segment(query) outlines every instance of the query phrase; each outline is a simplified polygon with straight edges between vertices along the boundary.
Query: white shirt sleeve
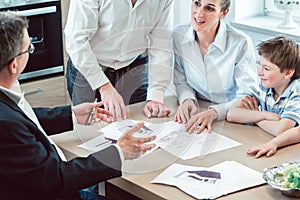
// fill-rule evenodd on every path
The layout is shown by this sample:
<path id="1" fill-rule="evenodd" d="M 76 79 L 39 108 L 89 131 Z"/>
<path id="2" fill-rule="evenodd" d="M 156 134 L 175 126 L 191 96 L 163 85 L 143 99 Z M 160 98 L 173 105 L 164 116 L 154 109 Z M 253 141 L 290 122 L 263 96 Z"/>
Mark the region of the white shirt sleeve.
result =
<path id="1" fill-rule="evenodd" d="M 147 100 L 152 100 L 157 101 L 163 103 L 164 93 L 167 87 L 171 83 L 172 77 L 172 63 L 173 59 L 172 48 L 172 37 L 173 15 L 173 0 L 168 0 L 165 4 L 159 20 L 155 27 L 152 30 L 149 36 L 149 42 L 148 53 L 149 57 L 148 70 L 149 75 L 148 78 L 149 85 L 148 87 Z"/>
<path id="2" fill-rule="evenodd" d="M 196 101 L 196 96 L 195 91 L 188 83 L 186 78 L 185 73 L 183 66 L 183 65 L 181 62 L 181 56 L 180 58 L 181 53 L 177 51 L 176 46 L 176 44 L 174 44 L 174 50 L 175 56 L 174 54 L 175 59 L 174 68 L 174 77 L 173 81 L 176 88 L 177 100 L 178 98 L 179 105 L 180 105 L 187 99 L 191 99 L 195 101 Z"/>
<path id="3" fill-rule="evenodd" d="M 129 65 L 134 59 L 140 55 L 149 55 L 149 59 L 148 70 L 149 74 L 148 78 L 149 82 L 147 100 L 153 100 L 163 102 L 163 98 L 164 92 L 171 80 L 172 62 L 172 37 L 171 30 L 173 26 L 173 0 L 164 0 L 138 1 L 133 9 L 130 2 L 114 0 L 108 1 L 98 0 L 73 0 L 70 4 L 67 22 L 64 33 L 65 33 L 66 49 L 74 65 L 87 80 L 93 90 L 95 90 L 109 81 L 105 75 L 102 68 L 104 66 L 110 67 L 116 70 Z"/>
<path id="4" fill-rule="evenodd" d="M 180 106 L 186 99 L 191 99 L 195 101 L 196 101 L 196 93 L 193 87 L 189 84 L 187 79 L 186 74 L 184 67 L 185 67 L 184 63 L 182 59 L 186 59 L 183 56 L 183 49 L 181 48 L 181 44 L 180 44 L 183 39 L 182 38 L 184 34 L 179 31 L 175 28 L 173 32 L 173 46 L 174 52 L 173 50 L 174 56 L 174 63 L 173 82 L 175 86 L 176 90 L 177 98 Z"/>
<path id="5" fill-rule="evenodd" d="M 118 150 L 119 152 L 121 163 L 123 163 L 125 159 L 124 156 L 123 152 L 119 145 L 115 144 L 113 144 Z"/>
<path id="6" fill-rule="evenodd" d="M 105 75 L 97 61 L 97 57 L 93 51 L 91 46 L 90 41 L 98 30 L 98 6 L 97 1 L 90 1 L 92 0 L 83 1 L 75 0 L 70 3 L 70 5 L 67 22 L 64 33 L 65 33 L 66 50 L 72 60 L 73 64 L 79 71 L 87 80 L 93 90 L 95 90 L 109 81 Z"/>

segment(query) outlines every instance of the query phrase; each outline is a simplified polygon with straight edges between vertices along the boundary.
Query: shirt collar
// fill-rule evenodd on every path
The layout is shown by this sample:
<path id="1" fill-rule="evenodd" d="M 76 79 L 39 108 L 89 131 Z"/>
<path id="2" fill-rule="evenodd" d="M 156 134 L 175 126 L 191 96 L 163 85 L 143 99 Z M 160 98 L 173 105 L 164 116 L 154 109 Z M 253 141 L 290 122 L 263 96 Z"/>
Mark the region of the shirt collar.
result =
<path id="1" fill-rule="evenodd" d="M 189 28 L 185 35 L 184 36 L 183 40 L 182 40 L 181 44 L 185 44 L 191 42 L 193 42 L 194 44 L 195 40 L 195 31 L 193 29 L 192 25 L 190 24 Z"/>
<path id="2" fill-rule="evenodd" d="M 286 89 L 284 90 L 283 94 L 280 95 L 280 98 L 287 98 L 290 94 L 291 89 L 297 84 L 298 84 L 299 80 L 297 79 L 295 80 L 294 80 L 291 82 L 290 83 Z M 273 88 L 268 88 L 267 93 L 267 95 L 273 95 L 274 93 Z"/>
<path id="3" fill-rule="evenodd" d="M 273 95 L 273 88 L 267 88 L 267 90 L 266 94 L 269 96 Z"/>
<path id="4" fill-rule="evenodd" d="M 132 8 L 134 9 L 141 4 L 144 0 L 137 0 L 134 7 Z M 131 7 L 132 5 L 132 1 L 131 0 L 127 0 L 130 5 Z"/>
<path id="5" fill-rule="evenodd" d="M 215 41 L 211 44 L 213 45 L 220 49 L 223 53 L 225 51 L 227 34 L 226 25 L 221 19 L 217 34 L 215 38 Z M 195 36 L 196 32 L 193 29 L 192 25 L 190 23 L 190 26 L 188 30 L 184 36 L 183 40 L 182 40 L 181 44 L 185 44 L 189 42 L 191 42 L 195 43 Z"/>
<path id="6" fill-rule="evenodd" d="M 0 87 L 0 91 L 1 91 L 5 94 L 14 102 L 18 105 L 18 104 L 23 97 L 24 99 L 24 94 L 16 91 L 5 88 L 1 86 Z"/>
<path id="7" fill-rule="evenodd" d="M 225 52 L 227 37 L 227 30 L 226 30 L 227 28 L 225 23 L 221 20 L 220 19 L 220 23 L 218 31 L 214 42 L 213 41 L 213 45 L 214 45 L 218 48 L 223 52 Z"/>
<path id="8" fill-rule="evenodd" d="M 297 79 L 295 80 L 294 80 L 291 82 L 290 83 L 287 88 L 286 88 L 281 96 L 282 97 L 288 97 L 289 96 L 291 92 L 289 92 L 293 89 L 296 84 L 299 84 L 299 80 Z"/>

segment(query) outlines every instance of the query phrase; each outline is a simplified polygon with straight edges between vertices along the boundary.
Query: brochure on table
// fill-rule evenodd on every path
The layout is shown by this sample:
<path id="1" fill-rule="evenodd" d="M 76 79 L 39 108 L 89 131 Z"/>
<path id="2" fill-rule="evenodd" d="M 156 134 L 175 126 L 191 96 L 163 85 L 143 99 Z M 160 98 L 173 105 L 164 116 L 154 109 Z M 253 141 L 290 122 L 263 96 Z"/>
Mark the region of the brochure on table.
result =
<path id="1" fill-rule="evenodd" d="M 198 199 L 214 199 L 224 195 L 251 187 L 260 185 L 265 183 L 262 177 L 262 173 L 260 173 L 241 164 L 235 161 L 225 161 L 214 166 L 207 168 L 183 165 L 179 164 L 173 164 L 164 171 L 161 174 L 151 181 L 151 183 L 162 184 L 170 185 L 175 186 L 186 193 Z"/>
<path id="2" fill-rule="evenodd" d="M 164 149 L 170 153 L 184 160 L 193 158 L 199 156 L 207 155 L 207 154 L 223 150 L 237 146 L 241 144 L 216 132 L 196 134 L 197 133 L 189 134 L 184 130 L 184 125 L 177 123 L 173 121 L 158 123 L 153 123 L 145 122 L 144 127 L 134 134 L 134 136 L 139 137 L 146 137 L 152 135 L 156 135 L 157 138 L 152 142 L 156 144 L 156 148 L 160 147 Z M 113 141 L 118 140 L 126 131 L 134 126 L 139 121 L 133 120 L 121 120 L 123 121 L 114 122 L 99 130 L 104 134 L 78 146 L 80 147 L 92 151 L 98 151 L 106 147 Z"/>

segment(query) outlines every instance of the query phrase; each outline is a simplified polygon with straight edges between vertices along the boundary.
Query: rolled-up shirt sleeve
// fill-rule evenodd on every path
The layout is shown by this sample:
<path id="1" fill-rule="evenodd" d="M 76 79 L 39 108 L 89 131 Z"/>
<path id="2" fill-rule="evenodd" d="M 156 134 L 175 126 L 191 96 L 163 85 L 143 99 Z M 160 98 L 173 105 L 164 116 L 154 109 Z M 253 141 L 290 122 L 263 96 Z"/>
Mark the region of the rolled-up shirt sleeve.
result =
<path id="1" fill-rule="evenodd" d="M 70 5 L 67 22 L 64 33 L 65 35 L 66 50 L 72 61 L 74 65 L 79 71 L 87 80 L 93 90 L 95 90 L 109 81 L 109 80 L 105 75 L 102 69 L 98 63 L 97 58 L 91 47 L 90 41 L 97 31 L 98 27 L 98 1 L 88 0 L 74 0 Z"/>
<path id="2" fill-rule="evenodd" d="M 157 101 L 163 103 L 164 93 L 167 87 L 171 83 L 172 77 L 172 64 L 173 60 L 172 47 L 172 37 L 173 15 L 173 2 L 173 0 L 166 1 L 164 9 L 163 9 L 160 14 L 161 15 L 155 27 L 154 26 L 149 36 L 149 45 L 148 49 L 149 61 L 148 65 L 149 75 L 149 83 L 147 96 L 147 100 L 152 100 Z"/>

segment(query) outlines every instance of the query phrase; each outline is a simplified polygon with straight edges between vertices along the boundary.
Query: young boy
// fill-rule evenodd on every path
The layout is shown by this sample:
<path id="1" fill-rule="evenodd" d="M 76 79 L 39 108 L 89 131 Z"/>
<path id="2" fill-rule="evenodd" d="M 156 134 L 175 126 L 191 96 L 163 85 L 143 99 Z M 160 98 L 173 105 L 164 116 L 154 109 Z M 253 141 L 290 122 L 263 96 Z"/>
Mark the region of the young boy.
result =
<path id="1" fill-rule="evenodd" d="M 300 73 L 300 47 L 293 39 L 285 36 L 279 36 L 272 39 L 262 42 L 258 46 L 258 52 L 260 56 L 260 66 L 258 74 L 260 78 L 260 84 L 258 88 L 251 86 L 247 96 L 244 97 L 235 104 L 227 113 L 227 120 L 231 122 L 244 123 L 253 123 L 272 135 L 276 136 L 293 127 L 297 126 L 300 122 L 300 81 L 298 80 Z"/>

